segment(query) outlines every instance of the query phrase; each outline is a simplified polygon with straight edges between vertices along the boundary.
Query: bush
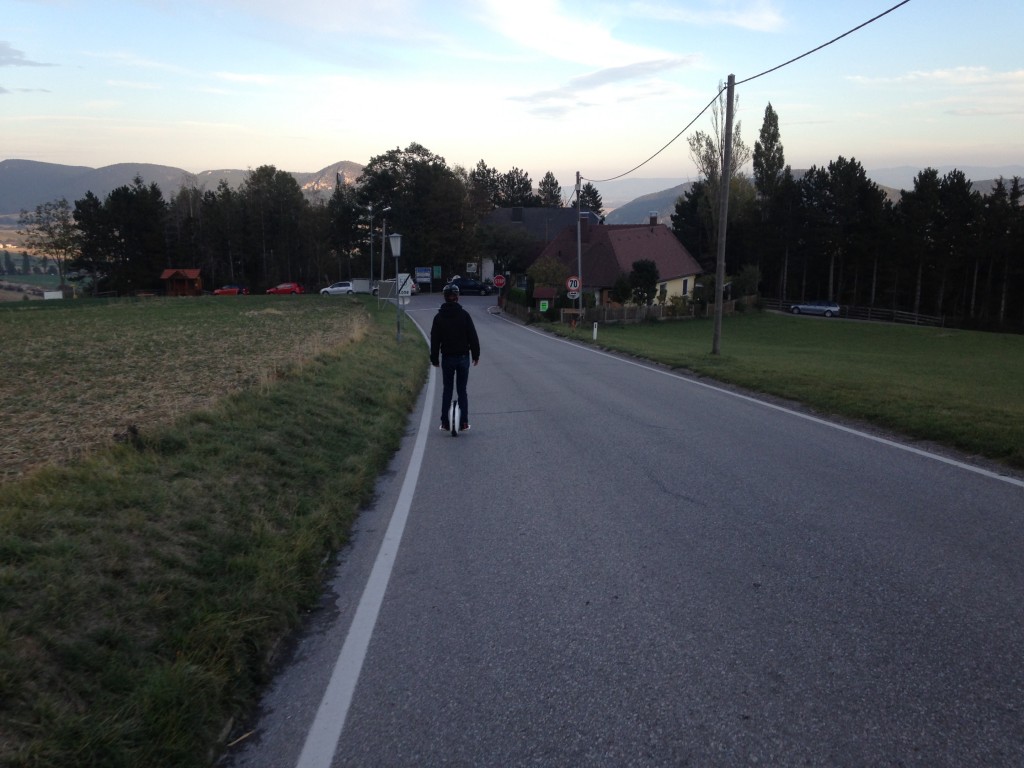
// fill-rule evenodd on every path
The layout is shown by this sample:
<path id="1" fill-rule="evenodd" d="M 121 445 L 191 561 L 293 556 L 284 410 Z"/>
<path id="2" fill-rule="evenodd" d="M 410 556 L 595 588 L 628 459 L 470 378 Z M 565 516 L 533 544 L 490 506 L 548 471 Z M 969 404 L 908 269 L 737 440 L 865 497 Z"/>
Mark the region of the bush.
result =
<path id="1" fill-rule="evenodd" d="M 530 307 L 530 300 L 526 290 L 519 288 L 510 288 L 506 295 L 506 301 L 526 307 Z"/>

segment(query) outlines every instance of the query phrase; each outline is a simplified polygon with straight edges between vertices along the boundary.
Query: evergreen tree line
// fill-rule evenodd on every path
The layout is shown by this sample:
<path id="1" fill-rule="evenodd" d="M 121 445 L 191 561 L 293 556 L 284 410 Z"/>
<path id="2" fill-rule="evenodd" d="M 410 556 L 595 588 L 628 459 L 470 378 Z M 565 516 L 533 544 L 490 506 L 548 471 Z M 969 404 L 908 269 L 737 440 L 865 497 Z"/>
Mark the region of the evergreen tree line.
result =
<path id="1" fill-rule="evenodd" d="M 488 254 L 504 269 L 525 269 L 532 250 L 513 234 L 479 226 L 482 217 L 499 206 L 561 207 L 564 203 L 559 182 L 549 170 L 535 191 L 529 175 L 517 167 L 502 174 L 481 160 L 472 171 L 449 166 L 444 159 L 416 143 L 372 157 L 355 186 L 338 183 L 328 201 L 308 199 L 291 174 L 266 165 L 249 172 L 238 190 L 221 181 L 213 191 L 186 182 L 166 200 L 158 185 L 136 178 L 133 183 L 114 190 L 102 201 L 91 192 L 71 206 L 62 200 L 22 212 L 21 224 L 29 230 L 31 246 L 58 262 L 62 275 L 93 276 L 97 291 L 125 294 L 162 287 L 158 278 L 165 268 L 200 268 L 205 287 L 238 282 L 258 291 L 284 281 L 296 281 L 311 287 L 354 277 L 380 277 L 383 257 L 385 277 L 420 266 L 441 266 L 446 278 L 464 270 L 466 263 Z M 399 265 L 382 249 L 383 236 L 394 232 L 404 235 Z M 583 208 L 601 213 L 602 200 L 595 187 L 589 184 L 581 193 Z"/>
<path id="2" fill-rule="evenodd" d="M 911 190 L 902 190 L 895 201 L 870 179 L 858 161 L 842 157 L 798 175 L 785 163 L 776 114 L 769 104 L 752 154 L 734 130 L 734 173 L 731 181 L 726 256 L 727 274 L 738 275 L 753 269 L 759 273 L 761 295 L 783 301 L 829 299 L 848 307 L 873 307 L 945 317 L 947 324 L 989 329 L 1024 329 L 1024 214 L 1021 179 L 997 179 L 991 192 L 982 195 L 958 169 L 942 175 L 930 167 L 918 172 Z M 706 157 L 701 180 L 678 200 L 672 220 L 677 235 L 709 274 L 713 274 L 717 251 L 717 224 L 722 134 L 717 130 L 690 139 L 691 153 L 701 168 L 700 152 Z M 752 178 L 738 170 L 752 155 Z"/>

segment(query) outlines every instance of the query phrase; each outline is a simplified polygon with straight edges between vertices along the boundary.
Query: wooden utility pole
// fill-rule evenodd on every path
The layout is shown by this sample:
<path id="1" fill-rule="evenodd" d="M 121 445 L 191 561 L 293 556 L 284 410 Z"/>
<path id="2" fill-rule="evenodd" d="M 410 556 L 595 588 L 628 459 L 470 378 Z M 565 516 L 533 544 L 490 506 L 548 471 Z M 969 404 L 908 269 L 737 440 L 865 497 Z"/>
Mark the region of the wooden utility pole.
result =
<path id="1" fill-rule="evenodd" d="M 720 191 L 717 252 L 717 264 L 715 286 L 715 309 L 712 354 L 716 355 L 720 354 L 720 343 L 724 298 L 726 237 L 727 227 L 728 203 L 731 181 L 733 117 L 735 76 L 731 73 L 728 77 L 727 90 L 726 119 Z"/>

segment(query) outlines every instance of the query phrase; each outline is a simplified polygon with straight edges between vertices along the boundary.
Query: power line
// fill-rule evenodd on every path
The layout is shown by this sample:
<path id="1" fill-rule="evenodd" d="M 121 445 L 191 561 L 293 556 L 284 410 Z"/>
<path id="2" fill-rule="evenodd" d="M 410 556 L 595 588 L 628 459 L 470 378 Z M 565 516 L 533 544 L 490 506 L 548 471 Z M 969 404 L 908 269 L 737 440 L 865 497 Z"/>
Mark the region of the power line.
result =
<path id="1" fill-rule="evenodd" d="M 827 42 L 796 57 L 763 72 L 736 82 L 735 85 L 740 85 L 777 71 L 825 48 L 871 24 L 907 4 L 911 0 L 903 0 L 894 6 Z M 597 180 L 581 177 L 584 180 L 594 183 L 604 183 L 620 179 L 638 170 L 663 152 L 676 141 L 709 109 L 725 90 L 724 86 L 707 105 L 678 133 L 669 142 L 650 157 L 630 170 L 607 179 Z"/>
<path id="2" fill-rule="evenodd" d="M 623 173 L 608 179 L 599 180 L 585 179 L 587 181 L 597 183 L 603 183 L 616 180 L 632 173 L 648 163 L 663 152 L 670 146 L 704 114 L 714 103 L 726 88 L 722 88 L 708 104 L 678 133 L 664 146 L 653 155 L 635 167 Z"/>
<path id="3" fill-rule="evenodd" d="M 901 0 L 903 1 L 885 11 L 829 41 L 809 51 L 772 68 L 753 76 L 737 82 L 736 85 L 744 84 L 785 67 L 825 48 L 880 19 L 885 16 L 910 2 L 910 0 Z"/>

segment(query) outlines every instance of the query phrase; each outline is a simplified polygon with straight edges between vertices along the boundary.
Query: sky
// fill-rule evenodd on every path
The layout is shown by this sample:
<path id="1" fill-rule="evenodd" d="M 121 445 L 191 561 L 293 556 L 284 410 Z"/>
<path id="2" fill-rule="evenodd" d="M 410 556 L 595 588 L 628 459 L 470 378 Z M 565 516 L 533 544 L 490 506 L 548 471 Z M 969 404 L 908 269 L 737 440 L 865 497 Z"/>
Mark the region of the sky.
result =
<path id="1" fill-rule="evenodd" d="M 865 168 L 1007 166 L 1024 164 L 1024 0 L 911 0 L 857 31 L 772 73 L 758 75 L 807 53 L 896 6 L 900 0 L 323 0 L 0 0 L 0 157 L 95 167 L 124 162 L 170 165 L 192 172 L 271 165 L 285 171 L 312 172 L 342 160 L 365 164 L 374 156 L 417 142 L 453 165 L 471 169 L 481 160 L 500 172 L 521 168 L 537 183 L 550 170 L 567 187 L 578 173 L 594 182 L 618 177 L 692 180 L 697 176 L 685 137 L 712 127 L 709 106 L 730 74 L 735 75 L 740 136 L 753 147 L 769 103 L 777 113 L 786 162 L 796 169 L 825 165 L 840 156 L 858 160 Z"/>

